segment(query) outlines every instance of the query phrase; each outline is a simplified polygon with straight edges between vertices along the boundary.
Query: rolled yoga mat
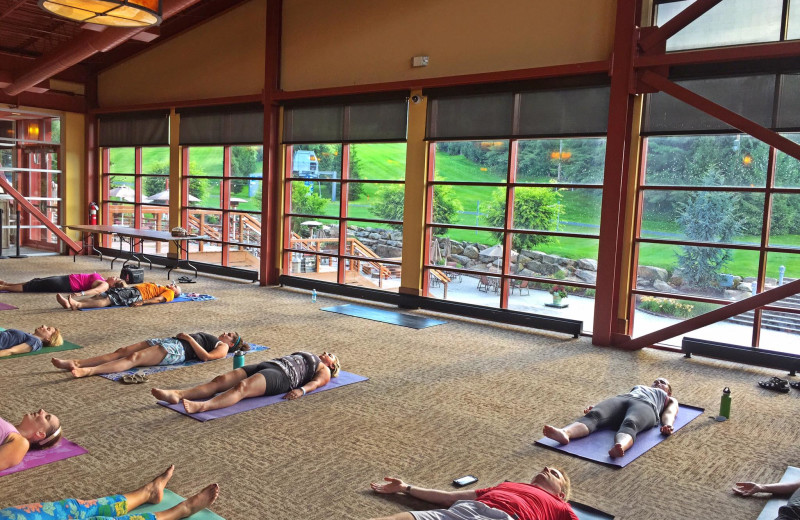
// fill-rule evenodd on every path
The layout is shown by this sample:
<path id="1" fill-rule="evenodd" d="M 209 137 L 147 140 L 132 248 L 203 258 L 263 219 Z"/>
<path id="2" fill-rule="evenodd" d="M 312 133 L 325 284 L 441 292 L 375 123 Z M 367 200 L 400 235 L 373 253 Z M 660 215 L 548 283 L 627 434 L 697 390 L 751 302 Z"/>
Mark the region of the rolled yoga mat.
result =
<path id="1" fill-rule="evenodd" d="M 26 356 L 30 356 L 42 354 L 48 354 L 62 351 L 78 349 L 82 348 L 82 347 L 73 343 L 66 341 L 62 345 L 57 347 L 44 347 L 38 351 L 34 351 L 25 353 L 17 354 L 0 358 L 0 360 L 6 359 L 10 359 L 18 357 Z M 0 331 L 7 330 L 1 327 L 0 327 Z"/>
<path id="2" fill-rule="evenodd" d="M 408 314 L 387 310 L 353 304 L 344 304 L 344 305 L 322 308 L 323 311 L 333 312 L 380 322 L 392 324 L 415 329 L 421 329 L 433 326 L 447 323 L 447 322 L 421 316 Z"/>
<path id="3" fill-rule="evenodd" d="M 775 520 L 778 515 L 778 511 L 780 507 L 786 505 L 788 501 L 789 496 L 779 496 L 768 500 L 757 520 Z M 789 466 L 780 481 L 780 483 L 793 482 L 800 481 L 800 468 Z"/>
<path id="4" fill-rule="evenodd" d="M 161 502 L 157 504 L 146 504 L 131 511 L 127 514 L 133 514 L 156 513 L 171 508 L 184 500 L 184 498 L 165 488 L 163 498 Z M 223 518 L 207 509 L 204 509 L 186 518 L 188 520 L 224 520 Z"/>
<path id="5" fill-rule="evenodd" d="M 614 444 L 613 440 L 617 429 L 600 429 L 583 438 L 572 440 L 567 445 L 562 445 L 551 439 L 544 437 L 536 441 L 536 444 L 556 450 L 588 460 L 620 468 L 624 467 L 656 445 L 670 437 L 660 434 L 660 427 L 658 426 L 639 433 L 633 446 L 627 451 L 623 457 L 613 458 L 608 455 L 608 451 Z M 673 436 L 684 426 L 702 414 L 705 409 L 681 404 L 673 426 Z"/>
<path id="6" fill-rule="evenodd" d="M 279 395 L 266 396 L 244 399 L 232 406 L 211 411 L 193 414 L 189 414 L 181 403 L 175 404 L 170 404 L 163 401 L 158 401 L 158 404 L 166 407 L 202 422 L 237 414 L 243 412 L 282 402 L 287 402 L 283 398 L 284 393 Z M 309 393 L 304 398 L 316 393 L 335 389 L 343 386 L 368 380 L 368 378 L 352 373 L 341 371 L 338 377 L 332 378 L 328 384 Z"/>
<path id="7" fill-rule="evenodd" d="M 6 475 L 22 471 L 88 453 L 86 449 L 64 438 L 63 438 L 54 447 L 41 450 L 29 450 L 20 464 L 7 469 L 0 472 L 0 476 Z"/>

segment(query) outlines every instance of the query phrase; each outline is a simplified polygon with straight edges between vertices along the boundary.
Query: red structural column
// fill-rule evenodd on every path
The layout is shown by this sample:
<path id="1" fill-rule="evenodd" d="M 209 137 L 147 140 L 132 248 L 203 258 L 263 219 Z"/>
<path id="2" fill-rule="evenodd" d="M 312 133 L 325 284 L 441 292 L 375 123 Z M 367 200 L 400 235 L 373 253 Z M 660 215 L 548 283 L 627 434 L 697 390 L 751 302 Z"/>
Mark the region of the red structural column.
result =
<path id="1" fill-rule="evenodd" d="M 615 38 L 611 71 L 611 82 L 603 193 L 599 242 L 598 264 L 593 332 L 593 344 L 607 346 L 612 345 L 612 335 L 618 332 L 617 323 L 623 247 L 622 240 L 624 231 L 630 143 L 630 127 L 633 111 L 633 95 L 629 92 L 633 71 L 633 41 L 637 15 L 636 0 L 618 0 L 615 25 Z"/>
<path id="2" fill-rule="evenodd" d="M 277 254 L 280 246 L 277 239 L 280 228 L 281 177 L 278 135 L 279 131 L 279 109 L 277 98 L 280 88 L 280 72 L 282 9 L 283 0 L 267 0 L 266 21 L 264 112 L 263 172 L 262 189 L 262 225 L 260 271 L 260 285 L 277 285 L 279 273 Z"/>

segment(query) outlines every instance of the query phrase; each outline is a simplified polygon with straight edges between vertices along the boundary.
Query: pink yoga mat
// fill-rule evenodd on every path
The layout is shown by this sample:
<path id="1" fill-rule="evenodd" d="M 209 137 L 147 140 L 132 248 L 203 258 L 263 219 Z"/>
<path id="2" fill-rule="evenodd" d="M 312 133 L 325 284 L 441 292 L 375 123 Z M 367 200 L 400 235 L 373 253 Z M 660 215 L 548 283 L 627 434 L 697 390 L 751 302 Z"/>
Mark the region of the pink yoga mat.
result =
<path id="1" fill-rule="evenodd" d="M 86 449 L 66 439 L 62 439 L 56 446 L 41 450 L 30 450 L 25 456 L 20 464 L 7 469 L 0 472 L 0 476 L 2 476 L 37 467 L 43 465 L 81 455 L 89 452 Z"/>
<path id="2" fill-rule="evenodd" d="M 1 303 L 0 304 L 0 311 L 3 310 L 14 310 L 19 308 L 17 307 L 9 304 Z"/>

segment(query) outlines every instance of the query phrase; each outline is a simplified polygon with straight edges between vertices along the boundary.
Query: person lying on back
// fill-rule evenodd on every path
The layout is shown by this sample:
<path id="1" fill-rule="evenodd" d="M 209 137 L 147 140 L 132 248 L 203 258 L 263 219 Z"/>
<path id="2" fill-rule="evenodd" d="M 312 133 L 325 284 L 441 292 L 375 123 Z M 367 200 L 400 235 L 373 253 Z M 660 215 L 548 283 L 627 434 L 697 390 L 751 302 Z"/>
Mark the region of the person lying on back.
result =
<path id="1" fill-rule="evenodd" d="M 111 288 L 101 294 L 87 298 L 79 299 L 70 295 L 66 298 L 60 294 L 56 296 L 58 303 L 66 309 L 77 310 L 87 308 L 96 308 L 112 306 L 123 306 L 136 307 L 149 304 L 168 302 L 181 294 L 181 288 L 172 282 L 164 286 L 146 282 L 131 286 L 119 288 Z"/>

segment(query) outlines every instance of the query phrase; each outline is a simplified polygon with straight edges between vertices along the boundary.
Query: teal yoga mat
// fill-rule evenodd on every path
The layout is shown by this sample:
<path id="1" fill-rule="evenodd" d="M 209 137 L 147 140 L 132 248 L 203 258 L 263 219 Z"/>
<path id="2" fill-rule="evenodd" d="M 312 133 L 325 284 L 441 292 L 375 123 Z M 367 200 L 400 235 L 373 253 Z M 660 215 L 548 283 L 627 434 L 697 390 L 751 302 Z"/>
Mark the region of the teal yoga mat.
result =
<path id="1" fill-rule="evenodd" d="M 139 507 L 128 513 L 131 514 L 156 513 L 171 508 L 185 499 L 168 489 L 165 488 L 163 500 L 158 504 L 148 504 Z M 187 518 L 187 520 L 224 520 L 223 518 L 207 509 L 205 509 Z"/>
<path id="2" fill-rule="evenodd" d="M 775 520 L 778 515 L 778 509 L 782 506 L 786 505 L 788 501 L 788 496 L 782 496 L 769 499 L 757 520 Z M 800 468 L 789 466 L 780 481 L 781 483 L 790 482 L 795 482 L 800 481 Z"/>

